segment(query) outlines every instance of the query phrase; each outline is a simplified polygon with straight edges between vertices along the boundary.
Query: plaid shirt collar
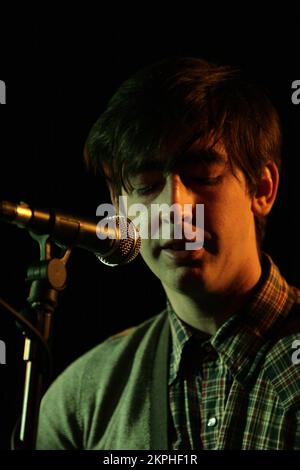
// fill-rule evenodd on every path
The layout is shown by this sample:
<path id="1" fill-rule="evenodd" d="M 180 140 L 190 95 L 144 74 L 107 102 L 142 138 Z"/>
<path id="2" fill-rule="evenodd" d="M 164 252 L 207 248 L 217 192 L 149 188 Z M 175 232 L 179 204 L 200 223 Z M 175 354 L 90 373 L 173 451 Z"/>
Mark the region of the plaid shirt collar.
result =
<path id="1" fill-rule="evenodd" d="M 172 338 L 172 349 L 169 376 L 169 386 L 178 376 L 186 345 L 192 337 L 198 338 L 200 343 L 210 342 L 212 346 L 223 359 L 235 379 L 243 385 L 247 384 L 252 378 L 265 355 L 269 345 L 268 339 L 279 329 L 289 309 L 289 305 L 293 302 L 290 288 L 269 256 L 263 253 L 262 262 L 262 275 L 249 303 L 244 310 L 228 319 L 219 329 L 213 337 L 195 329 L 180 320 L 168 301 L 167 306 L 170 322 Z"/>

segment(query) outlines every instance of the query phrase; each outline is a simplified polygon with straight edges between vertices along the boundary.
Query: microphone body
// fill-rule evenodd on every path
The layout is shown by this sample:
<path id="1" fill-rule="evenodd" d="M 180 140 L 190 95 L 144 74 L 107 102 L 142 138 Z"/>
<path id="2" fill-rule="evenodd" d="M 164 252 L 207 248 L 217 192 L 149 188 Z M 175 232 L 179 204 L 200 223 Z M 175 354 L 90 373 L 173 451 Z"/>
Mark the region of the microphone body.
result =
<path id="1" fill-rule="evenodd" d="M 7 201 L 1 201 L 0 206 L 0 219 L 6 222 L 11 223 L 40 235 L 49 234 L 49 238 L 61 246 L 72 247 L 76 246 L 95 253 L 99 260 L 105 264 L 112 266 L 126 264 L 133 260 L 139 252 L 141 241 L 138 231 L 131 221 L 121 216 L 108 217 L 100 221 L 95 219 L 84 219 L 68 214 L 53 210 L 47 211 L 31 207 L 24 203 L 15 203 Z"/>

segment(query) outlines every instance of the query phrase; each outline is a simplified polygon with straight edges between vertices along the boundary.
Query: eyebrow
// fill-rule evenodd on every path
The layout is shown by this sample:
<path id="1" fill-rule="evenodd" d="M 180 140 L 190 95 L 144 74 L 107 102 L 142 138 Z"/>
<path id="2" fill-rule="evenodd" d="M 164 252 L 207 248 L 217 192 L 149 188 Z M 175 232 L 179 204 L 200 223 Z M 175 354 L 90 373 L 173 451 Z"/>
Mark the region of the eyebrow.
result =
<path id="1" fill-rule="evenodd" d="M 162 161 L 143 161 L 135 170 L 131 170 L 130 175 L 135 176 L 136 176 L 145 172 L 158 171 L 164 171 L 166 164 Z"/>
<path id="2" fill-rule="evenodd" d="M 224 164 L 227 162 L 227 159 L 213 148 L 209 149 L 196 149 L 189 148 L 178 157 L 176 159 L 177 161 L 174 165 L 174 167 L 180 167 L 183 165 L 187 164 L 189 165 L 202 163 L 207 164 L 211 164 L 215 163 Z M 159 171 L 160 172 L 164 172 L 166 168 L 166 162 L 159 160 L 152 160 L 142 162 L 135 170 L 131 170 L 130 176 L 134 177 L 144 173 Z"/>
<path id="3" fill-rule="evenodd" d="M 190 164 L 202 162 L 209 164 L 214 163 L 226 163 L 227 159 L 221 154 L 215 150 L 213 149 L 190 149 L 185 152 L 181 158 L 180 160 L 182 162 L 188 160 L 188 163 L 192 163 Z M 185 159 L 182 158 L 183 157 L 185 157 Z"/>

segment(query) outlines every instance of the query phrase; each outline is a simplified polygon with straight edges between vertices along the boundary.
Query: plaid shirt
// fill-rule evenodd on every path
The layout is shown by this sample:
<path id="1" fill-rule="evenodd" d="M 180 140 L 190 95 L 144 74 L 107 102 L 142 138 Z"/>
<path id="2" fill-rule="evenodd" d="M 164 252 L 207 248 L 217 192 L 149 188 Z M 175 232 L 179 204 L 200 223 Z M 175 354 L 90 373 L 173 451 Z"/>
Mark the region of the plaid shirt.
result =
<path id="1" fill-rule="evenodd" d="M 169 373 L 169 394 L 171 434 L 170 446 L 174 449 L 300 449 L 300 365 L 291 359 L 295 349 L 295 340 L 300 340 L 300 291 L 288 285 L 270 258 L 264 254 L 263 261 L 263 274 L 250 302 L 243 311 L 227 320 L 213 337 L 198 331 L 181 321 L 168 304 L 168 310 L 172 334 L 172 346 Z"/>

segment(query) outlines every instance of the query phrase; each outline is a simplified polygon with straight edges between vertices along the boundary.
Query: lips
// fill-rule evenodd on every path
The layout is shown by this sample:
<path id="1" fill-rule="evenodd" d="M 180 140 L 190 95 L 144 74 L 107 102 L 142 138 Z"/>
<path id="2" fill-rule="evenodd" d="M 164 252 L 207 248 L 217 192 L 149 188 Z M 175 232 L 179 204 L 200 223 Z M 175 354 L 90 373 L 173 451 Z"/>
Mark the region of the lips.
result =
<path id="1" fill-rule="evenodd" d="M 187 249 L 186 244 L 193 241 L 184 239 L 182 240 L 170 240 L 163 244 L 160 248 L 160 252 L 162 255 L 164 260 L 173 266 L 190 266 L 199 265 L 201 254 L 201 250 L 196 248 L 194 249 Z"/>

